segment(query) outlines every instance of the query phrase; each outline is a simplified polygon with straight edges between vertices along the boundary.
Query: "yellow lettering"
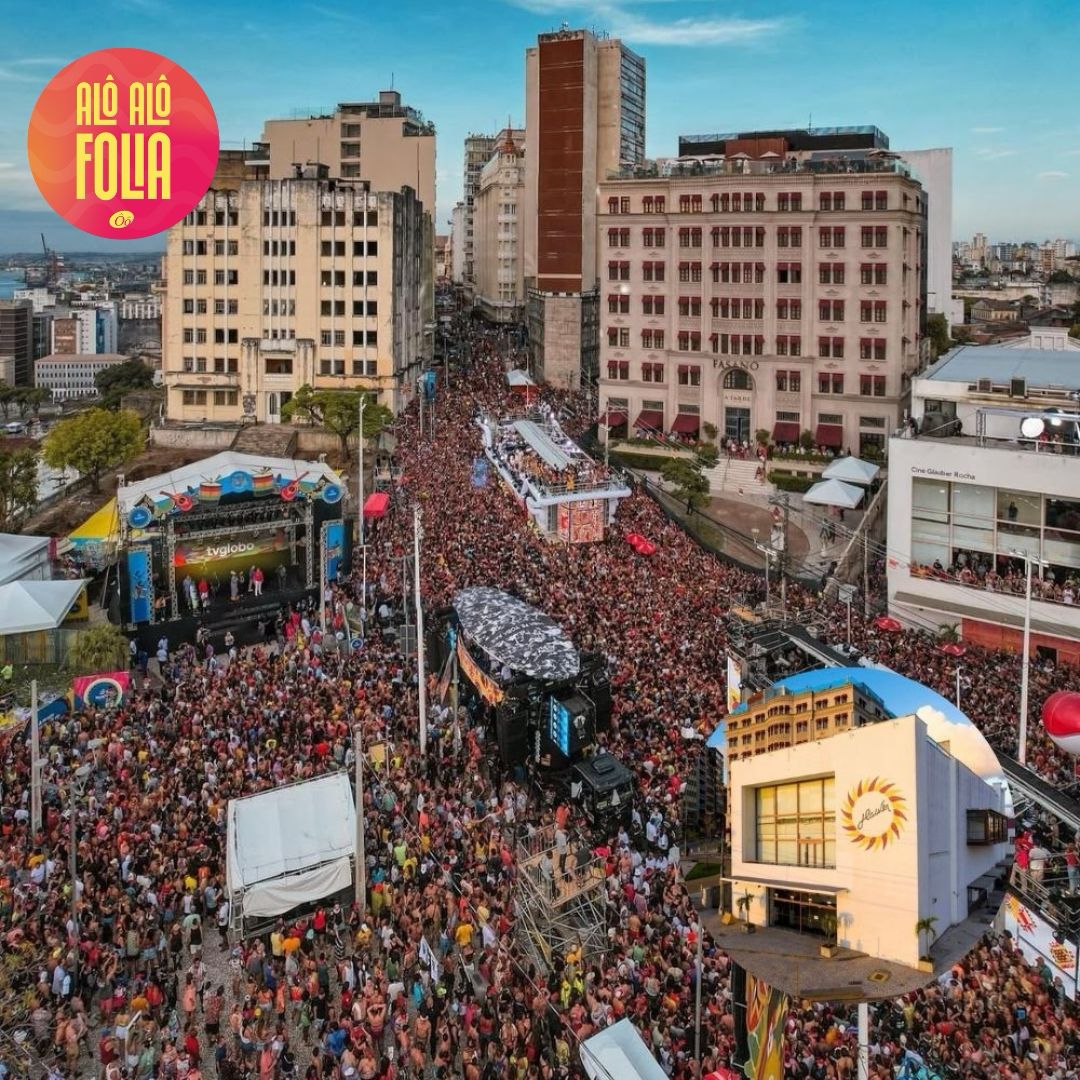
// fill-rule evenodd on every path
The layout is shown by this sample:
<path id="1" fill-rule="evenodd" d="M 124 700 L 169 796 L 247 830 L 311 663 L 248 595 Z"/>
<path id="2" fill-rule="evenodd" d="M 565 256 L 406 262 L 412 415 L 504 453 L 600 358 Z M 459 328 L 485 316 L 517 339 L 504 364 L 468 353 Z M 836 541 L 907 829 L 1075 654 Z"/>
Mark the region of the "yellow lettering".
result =
<path id="1" fill-rule="evenodd" d="M 131 126 L 142 126 L 146 124 L 145 113 L 145 105 L 144 84 L 137 82 L 133 82 L 129 89 L 128 119 Z"/>
<path id="2" fill-rule="evenodd" d="M 117 142 L 115 134 L 102 132 L 97 135 L 94 141 L 94 192 L 97 199 L 103 201 L 109 201 L 115 198 L 117 190 Z"/>
<path id="3" fill-rule="evenodd" d="M 171 198 L 171 143 L 168 135 L 162 132 L 155 132 L 148 139 L 146 156 L 147 188 L 148 198 L 166 200 Z"/>
<path id="4" fill-rule="evenodd" d="M 153 88 L 153 117 L 150 122 L 152 126 L 166 126 L 170 123 L 171 109 L 171 87 L 164 73 L 159 78 L 158 82 Z"/>
<path id="5" fill-rule="evenodd" d="M 121 199 L 145 199 L 145 149 L 142 135 L 124 133 L 121 140 L 123 166 L 121 180 Z"/>
<path id="6" fill-rule="evenodd" d="M 89 148 L 93 140 L 93 135 L 88 132 L 78 132 L 76 136 L 76 200 L 82 200 L 86 198 L 86 168 L 92 157 Z"/>
<path id="7" fill-rule="evenodd" d="M 92 92 L 91 84 L 81 81 L 76 88 L 76 125 L 81 126 L 89 126 L 93 125 Z"/>

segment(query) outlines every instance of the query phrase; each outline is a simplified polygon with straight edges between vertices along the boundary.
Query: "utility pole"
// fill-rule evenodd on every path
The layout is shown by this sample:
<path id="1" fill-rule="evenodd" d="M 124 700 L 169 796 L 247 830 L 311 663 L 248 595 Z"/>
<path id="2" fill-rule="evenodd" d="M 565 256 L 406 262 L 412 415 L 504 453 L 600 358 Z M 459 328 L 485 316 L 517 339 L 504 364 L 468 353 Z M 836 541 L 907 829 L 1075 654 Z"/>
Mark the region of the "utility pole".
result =
<path id="1" fill-rule="evenodd" d="M 955 704 L 958 710 L 960 709 L 961 701 L 961 666 L 958 664 L 955 672 L 956 681 L 955 694 Z"/>
<path id="2" fill-rule="evenodd" d="M 867 1002 L 862 1002 L 857 1006 L 858 1022 L 858 1055 L 857 1074 L 858 1080 L 869 1080 L 869 1012 Z"/>
<path id="3" fill-rule="evenodd" d="M 361 920 L 366 916 L 366 863 L 364 825 L 363 780 L 363 737 L 361 724 L 357 723 L 354 728 L 354 797 L 356 813 L 354 861 L 354 887 Z"/>
<path id="4" fill-rule="evenodd" d="M 358 438 L 359 458 L 358 481 L 358 542 L 362 548 L 365 544 L 364 501 L 365 501 L 364 450 L 364 443 L 363 422 L 366 405 L 366 393 L 361 392 L 359 403 L 359 421 Z"/>
<path id="5" fill-rule="evenodd" d="M 786 492 L 769 498 L 770 504 L 775 507 L 779 506 L 782 511 L 782 517 L 779 522 L 775 521 L 772 527 L 771 546 L 777 555 L 781 594 L 781 613 L 782 621 L 786 624 L 787 612 L 787 600 L 786 587 L 788 568 L 788 535 L 790 511 L 790 501 L 789 496 Z"/>
<path id="6" fill-rule="evenodd" d="M 42 825 L 42 806 L 39 716 L 37 686 L 37 681 L 33 680 L 31 686 L 31 846 Z"/>
<path id="7" fill-rule="evenodd" d="M 1030 657 L 1030 641 L 1032 606 L 1032 555 L 1024 553 L 1026 577 L 1024 620 L 1023 629 L 1021 695 L 1018 735 L 1018 762 L 1026 766 Z"/>
<path id="8" fill-rule="evenodd" d="M 82 793 L 82 783 L 90 772 L 90 765 L 84 765 L 72 771 L 69 783 L 69 872 L 71 887 L 71 912 L 72 936 L 74 940 L 73 961 L 71 976 L 73 996 L 77 991 L 80 955 L 80 939 L 77 876 L 77 799 Z"/>
<path id="9" fill-rule="evenodd" d="M 414 590 L 419 708 L 419 742 L 421 758 L 426 757 L 427 742 L 426 691 L 423 619 L 421 592 L 420 547 L 422 537 L 421 510 L 417 504 L 414 508 Z"/>

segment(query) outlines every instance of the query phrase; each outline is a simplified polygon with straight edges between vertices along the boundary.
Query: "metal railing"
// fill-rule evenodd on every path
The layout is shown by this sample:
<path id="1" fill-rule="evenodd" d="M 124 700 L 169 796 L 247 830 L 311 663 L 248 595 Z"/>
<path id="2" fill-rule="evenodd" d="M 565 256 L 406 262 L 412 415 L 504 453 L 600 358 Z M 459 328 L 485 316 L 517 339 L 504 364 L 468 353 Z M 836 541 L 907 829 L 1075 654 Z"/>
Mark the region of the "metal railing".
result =
<path id="1" fill-rule="evenodd" d="M 867 174 L 892 174 L 910 177 L 912 172 L 903 162 L 892 158 L 856 158 L 839 157 L 821 160 L 793 159 L 756 160 L 735 158 L 716 161 L 658 162 L 608 171 L 607 180 L 625 180 L 686 177 L 729 176 Z M 817 208 L 807 204 L 803 209 L 812 210 Z M 675 212 L 678 208 L 673 206 L 669 212 Z"/>

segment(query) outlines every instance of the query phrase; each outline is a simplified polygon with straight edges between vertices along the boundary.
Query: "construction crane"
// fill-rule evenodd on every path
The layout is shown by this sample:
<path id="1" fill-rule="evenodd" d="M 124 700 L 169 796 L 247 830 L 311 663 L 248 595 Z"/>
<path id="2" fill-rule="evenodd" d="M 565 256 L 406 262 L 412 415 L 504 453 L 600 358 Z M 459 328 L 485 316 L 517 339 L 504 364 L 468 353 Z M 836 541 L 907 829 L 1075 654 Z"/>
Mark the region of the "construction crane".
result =
<path id="1" fill-rule="evenodd" d="M 57 284 L 63 268 L 63 263 L 60 255 L 56 251 L 49 249 L 43 233 L 40 233 L 46 266 L 45 273 L 45 287 L 51 287 Z"/>

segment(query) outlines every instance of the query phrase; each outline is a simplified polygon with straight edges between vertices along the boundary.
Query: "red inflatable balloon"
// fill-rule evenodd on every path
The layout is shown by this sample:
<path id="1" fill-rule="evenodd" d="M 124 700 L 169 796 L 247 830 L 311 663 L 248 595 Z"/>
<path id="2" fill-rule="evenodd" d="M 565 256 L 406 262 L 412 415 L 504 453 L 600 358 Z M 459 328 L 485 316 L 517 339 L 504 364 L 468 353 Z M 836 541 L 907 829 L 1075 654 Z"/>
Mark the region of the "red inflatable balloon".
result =
<path id="1" fill-rule="evenodd" d="M 1042 718 L 1044 729 L 1052 741 L 1065 752 L 1071 755 L 1080 755 L 1080 692 L 1058 691 L 1047 698 L 1042 707 Z"/>

